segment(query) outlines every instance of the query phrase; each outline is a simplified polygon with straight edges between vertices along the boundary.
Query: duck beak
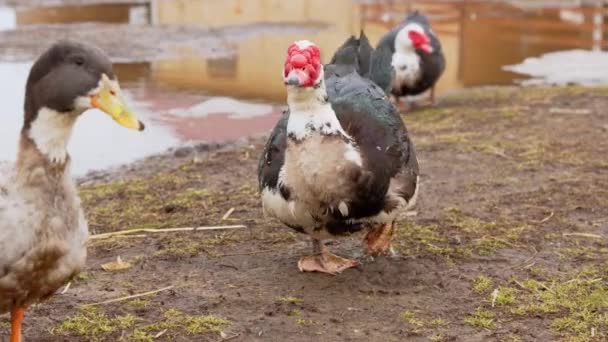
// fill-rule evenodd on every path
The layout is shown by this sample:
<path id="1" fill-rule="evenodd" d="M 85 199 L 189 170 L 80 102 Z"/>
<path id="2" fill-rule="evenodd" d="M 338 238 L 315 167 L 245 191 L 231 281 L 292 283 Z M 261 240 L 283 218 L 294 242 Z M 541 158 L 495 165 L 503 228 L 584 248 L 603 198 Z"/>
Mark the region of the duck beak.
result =
<path id="1" fill-rule="evenodd" d="M 128 106 L 125 101 L 117 82 L 109 80 L 104 74 L 101 83 L 101 90 L 96 94 L 91 96 L 91 102 L 92 106 L 101 110 L 111 116 L 116 122 L 125 127 L 136 130 L 142 131 L 145 127 L 143 123 L 139 121 L 136 115 Z"/>

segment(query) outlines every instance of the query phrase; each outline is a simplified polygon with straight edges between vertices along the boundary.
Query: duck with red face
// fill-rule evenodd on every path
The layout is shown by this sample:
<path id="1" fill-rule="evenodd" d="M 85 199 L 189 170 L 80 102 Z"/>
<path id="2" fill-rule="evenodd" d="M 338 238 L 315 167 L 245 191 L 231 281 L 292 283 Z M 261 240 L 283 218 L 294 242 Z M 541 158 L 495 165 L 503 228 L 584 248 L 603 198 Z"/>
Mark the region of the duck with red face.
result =
<path id="1" fill-rule="evenodd" d="M 284 68 L 284 78 L 285 84 L 290 86 L 305 87 L 311 86 L 318 80 L 321 71 L 320 52 L 316 46 L 307 41 L 300 41 L 291 45 L 288 50 Z"/>
<path id="2" fill-rule="evenodd" d="M 260 160 L 258 174 L 264 212 L 289 227 L 312 238 L 314 254 L 302 257 L 298 263 L 299 270 L 336 274 L 361 263 L 357 260 L 347 259 L 331 253 L 321 240 L 366 231 L 364 242 L 365 253 L 373 257 L 390 251 L 390 244 L 394 229 L 394 222 L 399 211 L 414 204 L 418 187 L 418 166 L 414 150 L 399 114 L 388 99 L 383 88 L 373 81 L 361 75 L 361 60 L 371 60 L 370 56 L 358 56 L 363 51 L 372 52 L 373 48 L 361 49 L 359 40 L 351 37 L 336 53 L 330 65 L 321 65 L 319 47 L 308 41 L 298 41 L 289 46 L 282 75 L 286 86 L 288 110 L 279 121 L 272 132 Z M 390 74 L 390 63 L 385 63 L 386 70 L 372 74 Z"/>
<path id="3" fill-rule="evenodd" d="M 391 63 L 395 71 L 395 75 L 391 92 L 397 100 L 401 97 L 419 95 L 431 89 L 431 102 L 435 104 L 434 88 L 445 68 L 445 59 L 440 42 L 432 30 L 428 20 L 424 15 L 417 11 L 412 13 L 398 26 L 385 35 L 378 44 L 378 48 L 384 46 L 390 48 L 393 54 Z"/>

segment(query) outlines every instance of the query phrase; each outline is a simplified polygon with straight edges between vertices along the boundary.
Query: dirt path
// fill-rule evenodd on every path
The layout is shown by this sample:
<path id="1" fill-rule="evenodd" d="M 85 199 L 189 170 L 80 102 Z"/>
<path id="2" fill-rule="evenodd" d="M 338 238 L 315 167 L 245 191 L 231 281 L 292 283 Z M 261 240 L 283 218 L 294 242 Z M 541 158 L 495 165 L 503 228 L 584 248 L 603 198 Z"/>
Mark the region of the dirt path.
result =
<path id="1" fill-rule="evenodd" d="M 418 147 L 423 176 L 422 192 L 416 215 L 402 221 L 395 246 L 402 256 L 395 259 L 381 258 L 335 277 L 297 272 L 296 260 L 311 250 L 307 240 L 274 222 L 262 218 L 255 172 L 262 141 L 254 138 L 252 144 L 221 151 L 187 150 L 154 157 L 111 173 L 99 172 L 83 183 L 82 194 L 91 228 L 95 233 L 141 227 L 152 228 L 245 223 L 251 229 L 226 232 L 172 234 L 102 240 L 92 243 L 87 271 L 75 279 L 68 291 L 29 311 L 24 332 L 28 341 L 153 341 L 554 341 L 599 341 L 608 339 L 608 123 L 606 111 L 608 90 L 575 88 L 475 89 L 446 99 L 439 108 L 415 112 L 404 117 Z M 342 255 L 360 257 L 360 236 L 337 241 L 332 248 Z M 93 307 L 82 305 L 167 287 L 174 287 L 151 296 Z M 105 272 L 100 266 L 119 257 L 133 265 L 125 271 Z M 0 337 L 6 338 L 8 319 L 1 318 Z M 229 219 L 221 220 L 228 209 L 235 208 Z"/>

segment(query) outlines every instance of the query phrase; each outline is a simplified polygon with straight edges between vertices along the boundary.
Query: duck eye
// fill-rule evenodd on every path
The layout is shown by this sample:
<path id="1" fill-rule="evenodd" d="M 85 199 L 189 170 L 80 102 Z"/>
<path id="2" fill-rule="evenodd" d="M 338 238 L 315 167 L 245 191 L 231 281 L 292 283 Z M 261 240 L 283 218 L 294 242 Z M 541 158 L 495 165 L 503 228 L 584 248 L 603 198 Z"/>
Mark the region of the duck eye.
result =
<path id="1" fill-rule="evenodd" d="M 82 57 L 76 57 L 73 61 L 76 65 L 80 66 L 84 65 L 84 58 Z"/>

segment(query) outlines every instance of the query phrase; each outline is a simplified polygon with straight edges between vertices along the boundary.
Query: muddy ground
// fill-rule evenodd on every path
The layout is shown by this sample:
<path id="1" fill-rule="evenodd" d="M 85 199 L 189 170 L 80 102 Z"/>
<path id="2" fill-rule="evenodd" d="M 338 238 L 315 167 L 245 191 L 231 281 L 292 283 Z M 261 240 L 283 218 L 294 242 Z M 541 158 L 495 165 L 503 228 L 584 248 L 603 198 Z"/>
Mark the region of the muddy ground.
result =
<path id="1" fill-rule="evenodd" d="M 148 234 L 92 240 L 87 268 L 66 291 L 27 311 L 24 334 L 28 341 L 491 341 L 599 341 L 608 339 L 608 122 L 605 109 L 608 104 L 608 89 L 568 88 L 488 88 L 471 90 L 445 98 L 438 108 L 418 110 L 403 116 L 417 146 L 423 175 L 420 199 L 415 212 L 402 219 L 394 246 L 400 255 L 395 258 L 379 258 L 336 276 L 298 273 L 296 259 L 312 251 L 307 239 L 262 216 L 257 191 L 256 168 L 263 142 L 262 138 L 222 149 L 207 145 L 180 149 L 108 172 L 98 172 L 80 180 L 81 192 L 91 229 L 94 234 L 130 229 L 244 224 L 248 229 L 203 232 Z M 331 242 L 331 249 L 344 256 L 361 257 L 360 235 Z M 90 304 L 170 287 L 166 290 L 143 297 L 94 306 Z M 101 267 L 119 257 L 131 266 L 121 271 L 106 271 Z M 6 338 L 9 319 L 0 317 L 0 337 Z"/>

